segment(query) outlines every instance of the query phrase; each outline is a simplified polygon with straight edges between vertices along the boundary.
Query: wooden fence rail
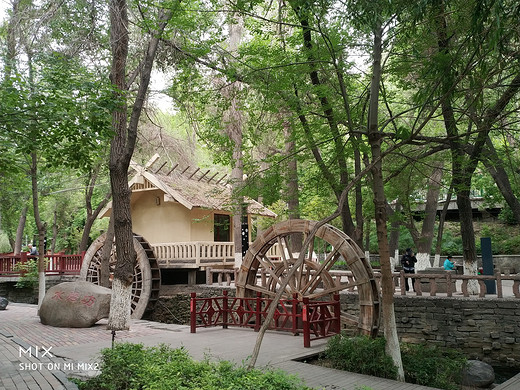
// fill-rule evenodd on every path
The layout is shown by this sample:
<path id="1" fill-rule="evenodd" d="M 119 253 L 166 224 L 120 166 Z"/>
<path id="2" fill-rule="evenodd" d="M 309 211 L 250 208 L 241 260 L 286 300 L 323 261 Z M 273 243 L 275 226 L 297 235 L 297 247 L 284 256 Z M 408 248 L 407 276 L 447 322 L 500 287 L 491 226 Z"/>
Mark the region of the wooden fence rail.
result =
<path id="1" fill-rule="evenodd" d="M 45 272 L 46 275 L 79 275 L 85 253 L 68 255 L 62 253 L 44 255 L 46 265 Z M 25 272 L 19 267 L 31 260 L 38 260 L 38 256 L 29 256 L 25 251 L 19 255 L 7 254 L 0 254 L 0 277 L 16 277 L 20 276 Z"/>
<path id="2" fill-rule="evenodd" d="M 303 333 L 304 347 L 310 347 L 311 341 L 339 334 L 341 329 L 340 320 L 341 322 L 339 295 L 335 295 L 333 301 L 310 302 L 306 297 L 302 302 L 298 300 L 296 295 L 291 299 L 281 299 L 277 306 L 275 315 L 268 329 L 291 332 L 295 335 Z M 190 318 L 191 332 L 195 333 L 197 328 L 219 326 L 226 328 L 230 326 L 249 327 L 258 332 L 266 317 L 273 300 L 269 298 L 263 298 L 259 292 L 256 297 L 248 298 L 229 297 L 227 291 L 223 291 L 223 297 L 197 298 L 195 293 L 191 293 Z"/>

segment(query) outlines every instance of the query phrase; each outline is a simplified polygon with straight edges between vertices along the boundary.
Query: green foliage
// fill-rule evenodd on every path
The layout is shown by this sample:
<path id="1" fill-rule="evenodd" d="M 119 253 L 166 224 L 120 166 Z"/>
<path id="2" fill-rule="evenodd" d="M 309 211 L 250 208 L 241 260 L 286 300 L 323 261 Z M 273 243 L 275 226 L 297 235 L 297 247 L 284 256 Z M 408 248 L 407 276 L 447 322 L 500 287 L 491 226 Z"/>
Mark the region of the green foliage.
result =
<path id="1" fill-rule="evenodd" d="M 4 253 L 11 252 L 12 250 L 11 246 L 8 239 L 7 234 L 0 230 L 0 253 Z"/>
<path id="2" fill-rule="evenodd" d="M 462 372 L 467 360 L 461 352 L 451 349 L 444 349 L 434 346 L 430 346 L 410 344 L 402 344 L 401 348 L 402 358 L 406 381 L 412 383 L 448 390 L 455 390 L 460 389 L 460 385 Z"/>
<path id="3" fill-rule="evenodd" d="M 35 259 L 31 259 L 26 262 L 22 263 L 20 262 L 14 265 L 14 271 L 20 271 L 21 273 L 20 277 L 15 286 L 17 288 L 34 288 L 38 283 L 38 260 Z"/>
<path id="4" fill-rule="evenodd" d="M 397 370 L 390 356 L 385 353 L 385 338 L 371 338 L 362 336 L 350 338 L 343 334 L 336 336 L 329 340 L 324 356 L 331 362 L 333 368 L 369 375 L 392 379 L 397 379 Z"/>
<path id="5" fill-rule="evenodd" d="M 255 390 L 259 389 L 272 390 L 303 390 L 308 388 L 301 384 L 300 380 L 281 371 L 269 370 L 263 371 L 255 369 L 249 371 L 242 367 L 237 367 L 226 361 L 212 362 L 207 359 L 200 361 L 193 360 L 183 348 L 173 349 L 165 345 L 147 348 L 140 344 L 118 343 L 111 349 L 102 350 L 100 375 L 85 382 L 78 382 L 79 390 L 136 390 L 140 389 L 161 390 L 181 389 L 185 390 L 194 389 L 216 390 L 225 389 Z"/>
<path id="6" fill-rule="evenodd" d="M 459 351 L 421 345 L 401 343 L 401 353 L 406 381 L 412 383 L 448 390 L 460 389 L 461 374 L 467 360 Z M 393 379 L 397 378 L 397 371 L 390 357 L 386 355 L 384 338 L 372 339 L 364 336 L 350 338 L 344 335 L 338 335 L 329 340 L 327 347 L 324 353 L 324 357 L 334 368 L 374 376 Z"/>

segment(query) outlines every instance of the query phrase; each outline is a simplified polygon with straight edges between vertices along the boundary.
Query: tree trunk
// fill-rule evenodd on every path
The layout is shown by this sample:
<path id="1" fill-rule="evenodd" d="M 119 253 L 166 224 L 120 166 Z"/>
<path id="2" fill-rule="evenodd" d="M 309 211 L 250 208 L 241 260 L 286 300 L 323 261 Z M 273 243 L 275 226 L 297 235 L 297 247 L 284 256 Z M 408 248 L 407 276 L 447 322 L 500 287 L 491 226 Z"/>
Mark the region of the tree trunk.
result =
<path id="1" fill-rule="evenodd" d="M 102 250 L 100 262 L 100 285 L 109 288 L 110 286 L 110 260 L 112 252 L 113 245 L 114 239 L 114 220 L 111 215 L 106 235 L 105 242 Z"/>
<path id="2" fill-rule="evenodd" d="M 434 169 L 429 178 L 428 183 L 428 188 L 426 197 L 425 214 L 419 239 L 417 243 L 417 252 L 416 256 L 417 260 L 416 266 L 416 270 L 423 270 L 432 266 L 430 259 L 430 255 L 432 248 L 437 209 L 443 171 L 443 161 L 439 161 L 434 165 Z"/>
<path id="3" fill-rule="evenodd" d="M 23 237 L 23 232 L 25 227 L 26 221 L 27 216 L 28 206 L 24 206 L 21 212 L 17 229 L 16 234 L 16 236 L 14 246 L 14 255 L 19 255 L 21 252 Z"/>
<path id="4" fill-rule="evenodd" d="M 372 179 L 375 208 L 375 219 L 382 275 L 381 281 L 382 291 L 382 316 L 386 341 L 386 351 L 392 359 L 398 370 L 398 380 L 404 381 L 404 374 L 394 312 L 394 289 L 390 259 L 387 230 L 387 216 L 386 211 L 387 203 L 384 191 L 384 184 L 382 171 L 381 150 L 381 134 L 378 127 L 379 88 L 381 77 L 382 37 L 382 28 L 376 28 L 374 32 L 374 39 L 372 77 L 370 89 L 370 104 L 368 126 L 368 137 L 371 150 L 373 167 L 372 172 Z"/>
<path id="5" fill-rule="evenodd" d="M 111 79 L 115 92 L 115 98 L 121 103 L 112 113 L 112 125 L 114 132 L 114 136 L 111 142 L 109 163 L 111 188 L 113 200 L 112 215 L 114 222 L 115 241 L 117 250 L 117 259 L 112 287 L 112 294 L 111 307 L 108 324 L 108 328 L 114 330 L 129 329 L 130 313 L 131 290 L 136 257 L 133 241 L 132 223 L 130 209 L 130 191 L 127 179 L 129 165 L 133 154 L 137 137 L 137 129 L 149 84 L 154 61 L 160 37 L 172 15 L 171 11 L 158 10 L 158 30 L 153 32 L 147 46 L 144 58 L 141 65 L 138 89 L 127 127 L 127 116 L 128 106 L 125 92 L 128 88 L 125 77 L 128 52 L 128 21 L 127 4 L 125 0 L 110 0 L 110 21 L 111 29 L 110 40 L 112 52 Z"/>
<path id="6" fill-rule="evenodd" d="M 292 131 L 291 125 L 289 121 L 284 121 L 284 133 L 285 141 L 286 171 L 287 198 L 288 214 L 289 219 L 300 219 L 299 188 L 296 152 L 296 143 Z M 301 251 L 303 243 L 303 234 L 299 233 L 291 235 L 291 247 L 294 252 L 298 253 Z"/>
<path id="7" fill-rule="evenodd" d="M 30 169 L 32 188 L 32 195 L 34 216 L 35 222 L 38 232 L 38 249 L 39 253 L 38 262 L 38 279 L 39 283 L 38 294 L 38 310 L 39 310 L 46 292 L 46 288 L 45 269 L 46 267 L 44 255 L 44 246 L 46 225 L 42 221 L 40 217 L 39 208 L 38 181 L 37 183 L 37 157 L 36 152 L 31 152 L 31 169 Z"/>
<path id="8" fill-rule="evenodd" d="M 238 95 L 242 87 L 241 82 L 235 81 L 223 88 L 223 94 L 228 100 L 229 106 L 223 118 L 225 122 L 226 132 L 232 142 L 233 148 L 232 160 L 234 164 L 231 171 L 233 202 L 233 237 L 235 252 L 235 268 L 239 268 L 242 263 L 243 250 L 242 241 L 242 224 L 247 213 L 247 209 L 244 205 L 243 186 L 243 155 L 242 151 L 243 143 L 242 131 L 243 121 L 243 116 L 240 106 L 241 101 Z M 228 48 L 229 52 L 233 54 L 237 52 L 243 35 L 243 19 L 238 15 L 234 15 L 233 21 L 229 24 L 229 44 Z"/>
<path id="9" fill-rule="evenodd" d="M 55 208 L 54 213 L 52 230 L 53 234 L 51 244 L 51 249 L 50 249 L 52 254 L 55 253 L 55 249 L 58 232 L 57 221 L 57 211 Z"/>
<path id="10" fill-rule="evenodd" d="M 492 176 L 504 199 L 512 211 L 516 223 L 520 223 L 520 203 L 514 193 L 508 176 L 489 136 L 486 142 L 486 147 L 483 151 L 482 161 L 490 174 Z"/>

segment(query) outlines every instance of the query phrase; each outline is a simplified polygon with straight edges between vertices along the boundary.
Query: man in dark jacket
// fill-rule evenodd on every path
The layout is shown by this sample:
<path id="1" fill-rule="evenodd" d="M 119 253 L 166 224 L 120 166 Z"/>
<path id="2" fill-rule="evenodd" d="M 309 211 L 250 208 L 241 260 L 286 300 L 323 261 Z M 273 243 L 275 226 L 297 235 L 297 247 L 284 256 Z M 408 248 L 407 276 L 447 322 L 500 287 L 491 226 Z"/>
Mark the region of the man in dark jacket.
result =
<path id="1" fill-rule="evenodd" d="M 401 262 L 404 272 L 405 273 L 415 273 L 415 264 L 417 260 L 411 248 L 407 248 L 405 253 L 402 257 Z M 406 291 L 409 291 L 409 287 L 408 278 L 405 278 L 405 285 Z M 412 285 L 414 292 L 415 290 L 415 280 L 416 279 L 412 278 Z"/>

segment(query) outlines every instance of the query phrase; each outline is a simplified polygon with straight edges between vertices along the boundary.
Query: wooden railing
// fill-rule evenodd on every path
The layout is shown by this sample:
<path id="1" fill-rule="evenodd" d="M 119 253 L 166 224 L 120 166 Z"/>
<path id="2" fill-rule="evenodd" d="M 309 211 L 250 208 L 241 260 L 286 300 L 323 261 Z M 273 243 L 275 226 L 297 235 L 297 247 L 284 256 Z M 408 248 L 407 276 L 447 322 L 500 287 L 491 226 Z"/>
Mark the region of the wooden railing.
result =
<path id="1" fill-rule="evenodd" d="M 191 333 L 196 333 L 196 328 L 220 326 L 224 328 L 232 326 L 253 328 L 255 331 L 259 331 L 266 318 L 273 300 L 269 298 L 263 298 L 259 292 L 256 297 L 244 298 L 228 297 L 228 292 L 224 290 L 222 297 L 197 298 L 195 293 L 191 293 L 190 316 Z M 268 329 L 291 332 L 295 335 L 303 332 L 304 340 L 304 347 L 310 347 L 311 340 L 315 340 L 339 334 L 341 330 L 340 306 L 339 295 L 335 295 L 333 301 L 310 302 L 308 298 L 304 298 L 303 302 L 298 300 L 296 294 L 290 299 L 281 299 L 277 306 L 276 316 L 269 322 Z"/>
<path id="2" fill-rule="evenodd" d="M 209 242 L 197 241 L 195 242 L 161 243 L 151 245 L 158 260 L 159 266 L 175 266 L 179 264 L 186 263 L 195 264 L 199 266 L 209 263 L 234 264 L 234 244 L 231 242 Z"/>
<path id="3" fill-rule="evenodd" d="M 46 275 L 79 275 L 85 252 L 80 254 L 66 255 L 63 253 L 44 255 L 46 265 L 45 272 Z M 25 251 L 19 255 L 7 254 L 0 254 L 0 277 L 18 277 L 24 272 L 20 270 L 20 265 L 26 263 L 30 260 L 38 260 L 38 256 L 29 256 Z"/>

